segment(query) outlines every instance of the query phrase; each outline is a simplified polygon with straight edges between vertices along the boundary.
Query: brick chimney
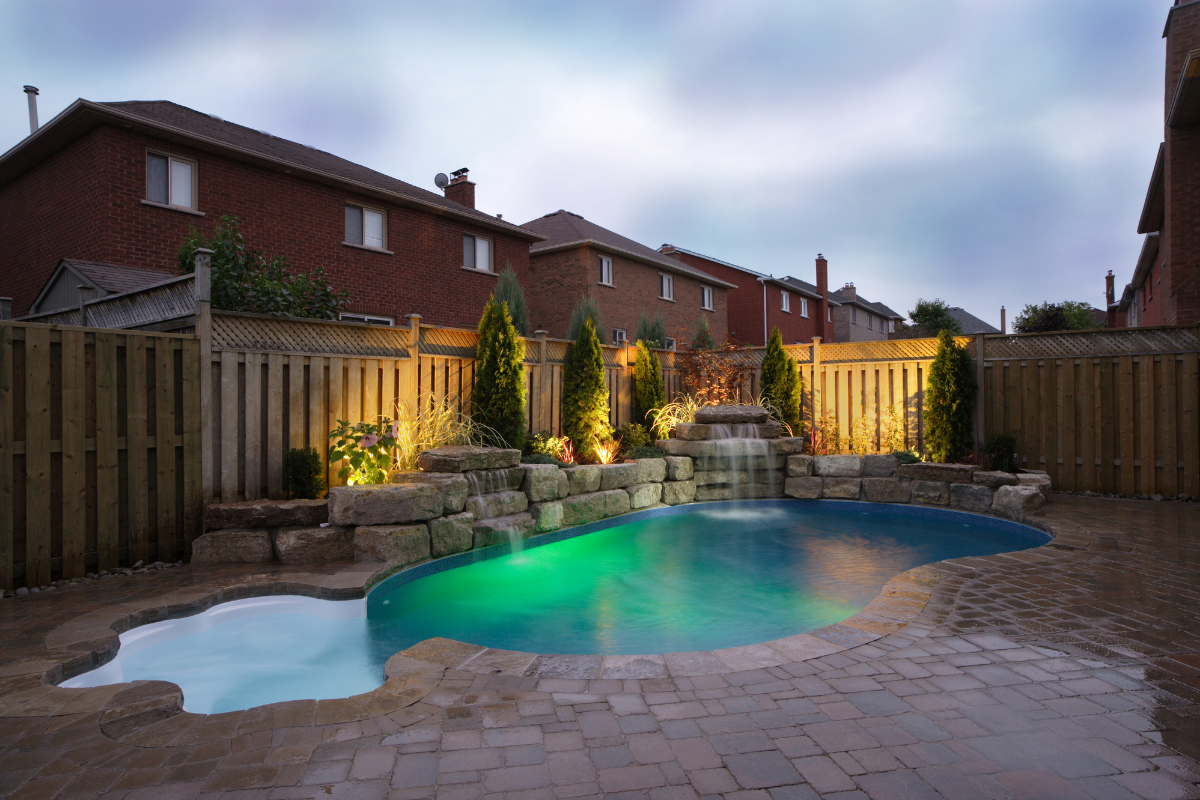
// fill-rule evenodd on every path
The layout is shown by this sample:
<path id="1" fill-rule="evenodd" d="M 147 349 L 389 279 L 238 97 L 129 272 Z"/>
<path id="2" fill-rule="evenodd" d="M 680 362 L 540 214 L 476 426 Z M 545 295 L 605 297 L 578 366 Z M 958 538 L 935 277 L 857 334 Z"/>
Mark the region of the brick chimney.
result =
<path id="1" fill-rule="evenodd" d="M 467 175 L 469 171 L 466 167 L 452 173 L 451 181 L 444 189 L 445 198 L 473 209 L 475 205 L 475 183 L 469 181 Z"/>
<path id="2" fill-rule="evenodd" d="M 817 292 L 821 295 L 822 299 L 819 304 L 818 311 L 819 318 L 816 329 L 821 338 L 823 343 L 830 342 L 831 338 L 827 329 L 830 314 L 828 282 L 828 274 L 827 261 L 823 255 L 819 253 L 816 258 L 815 267 Z"/>
<path id="3" fill-rule="evenodd" d="M 1105 327 L 1110 328 L 1117 328 L 1116 320 L 1115 297 L 1115 288 L 1113 271 L 1109 270 L 1106 277 L 1106 289 L 1105 293 L 1106 299 L 1106 318 Z"/>
<path id="4" fill-rule="evenodd" d="M 852 301 L 856 299 L 856 290 L 854 285 L 852 282 L 848 282 L 840 291 L 842 295 Z"/>
<path id="5" fill-rule="evenodd" d="M 1003 335 L 1007 333 L 1006 324 L 1006 310 L 1003 305 L 1000 310 L 1000 331 Z"/>

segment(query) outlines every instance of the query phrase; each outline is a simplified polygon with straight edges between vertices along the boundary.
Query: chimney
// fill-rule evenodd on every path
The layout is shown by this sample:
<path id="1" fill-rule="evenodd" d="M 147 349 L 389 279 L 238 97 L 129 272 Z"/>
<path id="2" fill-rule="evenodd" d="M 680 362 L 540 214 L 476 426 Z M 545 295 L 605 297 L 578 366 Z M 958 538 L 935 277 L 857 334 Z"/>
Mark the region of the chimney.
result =
<path id="1" fill-rule="evenodd" d="M 475 184 L 467 179 L 467 175 L 469 171 L 466 167 L 452 173 L 451 181 L 444 189 L 445 198 L 473 209 L 475 205 Z"/>
<path id="2" fill-rule="evenodd" d="M 12 320 L 12 298 L 6 297 L 0 297 L 0 320 Z"/>
<path id="3" fill-rule="evenodd" d="M 851 300 L 856 300 L 856 290 L 854 284 L 851 282 L 847 282 L 841 291 L 841 294 Z"/>
<path id="4" fill-rule="evenodd" d="M 1003 335 L 1007 333 L 1006 326 L 1006 313 L 1004 305 L 1002 306 L 1000 312 L 1000 331 Z"/>
<path id="5" fill-rule="evenodd" d="M 27 95 L 28 107 L 30 126 L 30 135 L 36 132 L 39 126 L 37 112 L 37 103 L 36 98 L 40 91 L 35 86 L 25 85 L 24 90 Z"/>
<path id="6" fill-rule="evenodd" d="M 829 298 L 827 261 L 823 255 L 819 253 L 816 258 L 815 267 L 817 292 L 821 295 L 822 299 L 819 304 L 818 311 L 819 318 L 816 329 L 823 342 L 827 342 L 831 340 L 826 330 L 829 317 Z"/>
<path id="7" fill-rule="evenodd" d="M 1109 328 L 1117 328 L 1115 301 L 1115 288 L 1113 271 L 1109 270 L 1106 277 L 1106 319 L 1105 326 Z"/>

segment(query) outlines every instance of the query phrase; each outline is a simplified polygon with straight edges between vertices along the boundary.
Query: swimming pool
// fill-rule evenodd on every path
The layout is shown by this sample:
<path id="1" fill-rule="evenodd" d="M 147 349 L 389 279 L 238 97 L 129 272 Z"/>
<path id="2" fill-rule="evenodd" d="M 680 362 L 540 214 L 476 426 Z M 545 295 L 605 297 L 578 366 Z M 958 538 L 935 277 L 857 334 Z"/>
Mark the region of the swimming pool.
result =
<path id="1" fill-rule="evenodd" d="M 122 646 L 113 662 L 63 685 L 80 686 L 141 679 L 169 680 L 181 685 L 189 711 L 228 711 L 281 700 L 343 697 L 377 688 L 382 681 L 382 665 L 393 653 L 435 636 L 497 648 L 530 652 L 616 655 L 708 650 L 773 640 L 840 622 L 865 607 L 891 577 L 914 567 L 946 559 L 1020 550 L 1046 543 L 1050 537 L 1035 529 L 993 518 L 925 507 L 834 501 L 761 500 L 738 503 L 716 503 L 657 509 L 537 537 L 518 555 L 501 546 L 440 559 L 397 574 L 373 588 L 365 600 L 337 601 L 274 597 L 224 604 L 197 616 L 137 628 L 121 635 Z"/>

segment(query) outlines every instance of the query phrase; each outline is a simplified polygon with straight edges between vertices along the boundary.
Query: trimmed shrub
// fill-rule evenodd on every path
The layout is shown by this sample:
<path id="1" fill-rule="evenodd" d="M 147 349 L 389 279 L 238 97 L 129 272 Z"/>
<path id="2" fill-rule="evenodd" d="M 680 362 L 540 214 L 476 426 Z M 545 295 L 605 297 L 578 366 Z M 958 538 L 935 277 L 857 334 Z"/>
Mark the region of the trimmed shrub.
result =
<path id="1" fill-rule="evenodd" d="M 525 337 L 529 336 L 529 322 L 525 294 L 514 269 L 510 262 L 499 276 L 495 292 L 497 302 L 504 303 L 507 307 L 514 327 L 521 336 Z"/>
<path id="2" fill-rule="evenodd" d="M 320 453 L 312 447 L 305 448 L 291 448 L 285 452 L 283 463 L 283 491 L 289 499 L 318 499 L 325 490 L 325 482 L 324 477 L 325 469 Z"/>
<path id="3" fill-rule="evenodd" d="M 791 429 L 793 436 L 803 436 L 803 426 L 801 414 L 804 389 L 803 377 L 795 360 L 789 357 L 786 378 L 777 400 L 774 404 L 781 421 Z"/>
<path id="4" fill-rule="evenodd" d="M 597 445 L 611 436 L 608 402 L 609 394 L 605 380 L 602 351 L 592 320 L 586 317 L 571 349 L 564 370 L 562 405 L 562 432 L 573 441 L 575 456 L 590 461 L 595 459 Z"/>
<path id="5" fill-rule="evenodd" d="M 583 294 L 573 309 L 569 323 L 566 338 L 577 342 L 585 320 L 591 320 L 594 332 L 598 337 L 604 330 L 598 303 L 589 295 Z"/>
<path id="6" fill-rule="evenodd" d="M 763 400 L 771 407 L 773 416 L 790 427 L 796 436 L 802 435 L 800 428 L 800 416 L 803 387 L 802 379 L 795 360 L 789 357 L 784 349 L 780 331 L 776 327 L 770 336 L 762 364 L 761 392 Z"/>
<path id="7" fill-rule="evenodd" d="M 614 437 L 620 439 L 623 447 L 628 450 L 652 445 L 654 441 L 649 430 L 643 425 L 636 423 L 628 423 L 617 428 L 613 433 Z"/>
<path id="8" fill-rule="evenodd" d="M 650 318 L 644 308 L 639 318 L 635 340 L 643 342 L 650 348 L 661 349 L 665 347 L 667 335 L 664 321 L 661 312 L 656 312 L 653 318 Z"/>
<path id="9" fill-rule="evenodd" d="M 506 304 L 496 300 L 493 295 L 486 305 L 478 327 L 479 336 L 476 359 L 476 382 L 472 397 L 472 418 L 475 423 L 489 428 L 510 448 L 523 449 L 527 427 L 525 411 L 525 385 L 523 371 L 525 344 L 514 327 Z"/>
<path id="10" fill-rule="evenodd" d="M 972 451 L 974 445 L 973 430 L 977 385 L 972 359 L 966 348 L 958 345 L 948 330 L 938 333 L 938 350 L 930 369 L 925 395 L 925 445 L 933 461 L 947 463 L 958 461 Z"/>
<path id="11" fill-rule="evenodd" d="M 649 349 L 647 342 L 639 339 L 637 343 L 637 353 L 635 361 L 634 390 L 635 407 L 634 412 L 634 420 L 641 425 L 649 425 L 652 419 L 650 414 L 666 404 L 664 385 L 659 358 Z"/>

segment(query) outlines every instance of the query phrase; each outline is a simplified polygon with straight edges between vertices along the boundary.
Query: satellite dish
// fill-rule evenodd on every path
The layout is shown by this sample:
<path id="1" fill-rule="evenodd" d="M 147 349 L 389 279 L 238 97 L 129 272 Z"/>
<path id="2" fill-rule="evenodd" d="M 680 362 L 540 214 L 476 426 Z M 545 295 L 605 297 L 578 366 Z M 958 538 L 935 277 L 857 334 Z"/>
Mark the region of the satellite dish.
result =
<path id="1" fill-rule="evenodd" d="M 435 185 L 439 188 L 444 189 L 450 183 L 448 176 L 444 173 L 438 173 L 434 179 Z"/>

